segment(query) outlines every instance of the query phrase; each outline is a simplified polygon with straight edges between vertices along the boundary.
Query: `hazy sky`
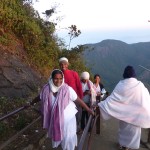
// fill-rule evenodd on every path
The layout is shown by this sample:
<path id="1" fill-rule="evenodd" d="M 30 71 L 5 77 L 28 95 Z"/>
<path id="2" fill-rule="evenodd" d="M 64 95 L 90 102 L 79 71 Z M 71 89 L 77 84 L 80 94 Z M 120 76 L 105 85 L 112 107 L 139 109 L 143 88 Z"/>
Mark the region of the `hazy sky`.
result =
<path id="1" fill-rule="evenodd" d="M 39 11 L 39 13 L 43 12 L 46 10 L 51 8 L 51 6 L 58 5 L 56 9 L 57 13 L 53 16 L 52 20 L 60 16 L 62 20 L 58 22 L 57 31 L 58 36 L 64 38 L 67 45 L 69 39 L 67 33 L 69 32 L 65 29 L 73 24 L 77 26 L 77 28 L 81 30 L 81 35 L 77 38 L 72 41 L 71 46 L 76 46 L 82 44 L 92 43 L 94 44 L 106 39 L 114 39 L 123 41 L 127 43 L 131 43 L 144 42 L 150 41 L 150 22 L 147 21 L 150 20 L 150 0 L 40 0 L 34 4 L 35 9 Z"/>

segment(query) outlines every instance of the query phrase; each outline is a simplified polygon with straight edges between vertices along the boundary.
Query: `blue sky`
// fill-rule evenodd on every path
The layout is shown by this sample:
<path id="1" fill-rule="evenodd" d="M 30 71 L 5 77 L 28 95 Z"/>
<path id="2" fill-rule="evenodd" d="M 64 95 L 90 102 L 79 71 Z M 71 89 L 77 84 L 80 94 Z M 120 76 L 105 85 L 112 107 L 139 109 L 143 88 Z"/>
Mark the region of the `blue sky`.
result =
<path id="1" fill-rule="evenodd" d="M 34 4 L 34 8 L 39 11 L 40 14 L 46 10 L 49 9 L 53 6 L 57 6 L 55 15 L 51 18 L 51 21 L 56 21 L 56 17 L 58 19 L 57 24 L 58 22 L 56 33 L 60 37 L 64 39 L 67 45 L 69 39 L 66 28 L 73 24 L 77 26 L 77 28 L 81 30 L 81 35 L 77 38 L 72 40 L 71 46 L 73 47 L 81 44 L 96 43 L 100 42 L 106 39 L 113 39 L 120 40 L 124 42 L 129 43 L 145 42 L 150 41 L 150 22 L 147 21 L 150 20 L 150 0 L 40 0 Z M 45 17 L 42 14 L 41 17 Z"/>

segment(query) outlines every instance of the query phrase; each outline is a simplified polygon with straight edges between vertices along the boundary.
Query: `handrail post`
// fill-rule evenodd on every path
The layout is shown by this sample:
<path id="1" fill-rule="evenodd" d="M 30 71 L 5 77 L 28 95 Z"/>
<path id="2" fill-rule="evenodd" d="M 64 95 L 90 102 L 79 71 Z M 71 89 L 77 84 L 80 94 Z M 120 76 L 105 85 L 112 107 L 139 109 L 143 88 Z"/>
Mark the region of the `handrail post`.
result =
<path id="1" fill-rule="evenodd" d="M 150 127 L 148 130 L 148 136 L 147 143 L 150 143 Z"/>
<path id="2" fill-rule="evenodd" d="M 96 121 L 96 134 L 100 134 L 100 113 L 99 106 L 96 106 L 96 116 L 98 116 L 97 120 Z"/>

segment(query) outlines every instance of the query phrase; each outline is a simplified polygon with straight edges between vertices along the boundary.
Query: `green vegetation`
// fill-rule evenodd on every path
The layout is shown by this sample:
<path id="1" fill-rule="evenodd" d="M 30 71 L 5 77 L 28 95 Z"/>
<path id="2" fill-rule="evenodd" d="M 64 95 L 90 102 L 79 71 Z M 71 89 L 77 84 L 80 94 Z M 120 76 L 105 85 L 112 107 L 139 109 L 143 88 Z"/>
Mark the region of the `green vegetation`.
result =
<path id="1" fill-rule="evenodd" d="M 56 24 L 47 20 L 42 19 L 32 6 L 32 1 L 26 0 L 1 0 L 0 9 L 0 15 L 1 13 L 0 20 L 0 44 L 6 46 L 12 45 L 13 44 L 17 44 L 16 40 L 21 42 L 27 55 L 27 60 L 26 60 L 28 63 L 33 65 L 45 75 L 46 77 L 49 76 L 49 71 L 53 69 L 54 68 L 58 67 L 58 60 L 62 55 L 68 57 L 69 61 L 71 61 L 74 70 L 79 71 L 83 68 L 84 71 L 85 67 L 84 63 L 81 59 L 79 54 L 82 50 L 79 49 L 82 47 L 74 48 L 70 51 L 68 53 L 67 48 L 62 49 L 60 48 L 64 46 L 64 44 L 55 34 L 54 36 L 55 30 L 55 28 Z M 71 38 L 70 43 L 73 38 L 78 37 L 81 32 L 79 29 L 78 31 L 76 25 L 71 25 L 69 29 L 70 29 L 69 33 L 67 33 L 72 35 Z M 55 11 L 53 8 L 49 10 L 44 11 L 46 16 L 51 17 Z M 14 50 L 11 48 L 12 51 L 16 51 Z M 70 28 L 73 27 L 75 28 Z"/>
<path id="2" fill-rule="evenodd" d="M 87 69 L 84 64 L 83 60 L 81 59 L 80 54 L 83 50 L 82 46 L 75 47 L 70 50 L 68 50 L 62 41 L 54 34 L 56 25 L 55 23 L 41 18 L 40 17 L 37 11 L 35 11 L 31 4 L 32 0 L 1 0 L 0 5 L 0 46 L 5 48 L 1 49 L 9 52 L 13 55 L 21 56 L 20 58 L 25 62 L 29 64 L 41 72 L 43 76 L 48 77 L 50 72 L 53 68 L 59 67 L 58 60 L 60 57 L 64 56 L 68 58 L 70 63 L 70 69 L 76 70 L 79 73 Z M 23 128 L 39 115 L 29 108 L 18 113 L 0 122 L 0 138 L 5 140 L 5 138 L 7 139 Z M 14 99 L 14 100 L 1 97 L 0 100 L 0 115 L 1 117 L 23 106 L 27 100 L 21 99 Z M 70 45 L 72 39 L 78 37 L 81 32 L 77 28 L 74 24 L 69 29 L 69 33 L 71 37 L 69 45 Z M 45 14 L 47 17 L 51 17 L 55 12 L 54 8 L 47 10 L 46 9 Z M 21 47 L 21 50 L 18 49 Z"/>
<path id="3" fill-rule="evenodd" d="M 0 97 L 0 113 L 2 117 L 3 113 L 5 114 L 9 113 L 9 112 L 14 110 L 14 109 L 22 106 L 26 101 L 25 99 L 11 99 L 11 100 L 7 98 L 3 97 Z"/>
<path id="4" fill-rule="evenodd" d="M 8 119 L 4 119 L 4 120 L 0 122 L 0 134 L 1 140 L 4 139 L 4 140 L 13 135 L 18 131 L 22 129 L 30 123 L 32 122 L 32 120 L 36 118 L 39 114 L 35 112 L 30 108 L 27 109 L 22 111 L 14 115 L 9 117 Z M 1 117 L 12 112 L 18 108 L 19 108 L 25 105 L 26 100 L 24 99 L 10 99 L 3 97 L 1 97 L 0 100 L 0 115 Z"/>

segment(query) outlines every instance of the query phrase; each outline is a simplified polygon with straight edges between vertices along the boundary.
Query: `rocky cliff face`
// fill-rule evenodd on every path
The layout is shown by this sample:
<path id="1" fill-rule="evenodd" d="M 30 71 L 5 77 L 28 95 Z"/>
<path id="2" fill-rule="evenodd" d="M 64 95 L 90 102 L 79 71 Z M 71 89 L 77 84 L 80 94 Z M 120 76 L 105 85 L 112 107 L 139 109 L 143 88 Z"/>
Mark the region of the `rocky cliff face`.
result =
<path id="1" fill-rule="evenodd" d="M 17 55 L 13 53 L 1 46 L 0 47 L 0 97 L 19 98 L 23 98 L 27 97 L 31 95 L 31 93 L 36 92 L 39 87 L 41 87 L 42 83 L 42 79 L 41 75 L 24 62 L 22 60 L 21 55 Z"/>

